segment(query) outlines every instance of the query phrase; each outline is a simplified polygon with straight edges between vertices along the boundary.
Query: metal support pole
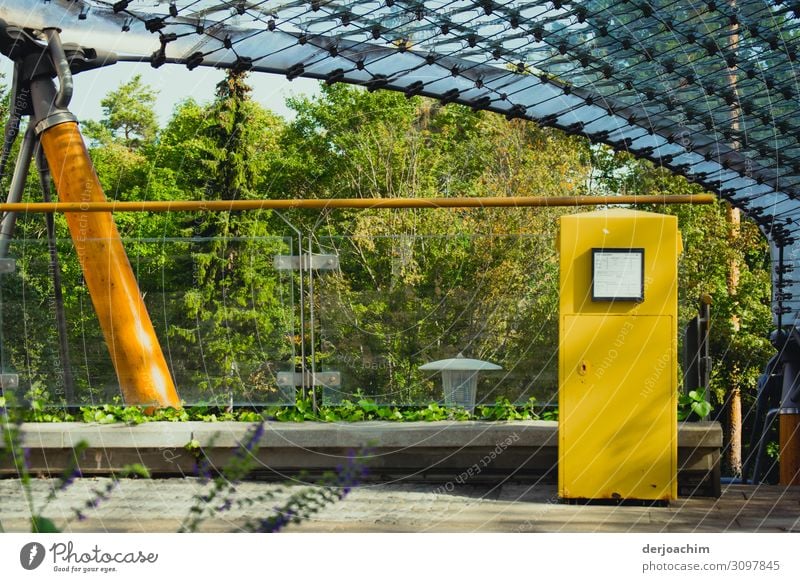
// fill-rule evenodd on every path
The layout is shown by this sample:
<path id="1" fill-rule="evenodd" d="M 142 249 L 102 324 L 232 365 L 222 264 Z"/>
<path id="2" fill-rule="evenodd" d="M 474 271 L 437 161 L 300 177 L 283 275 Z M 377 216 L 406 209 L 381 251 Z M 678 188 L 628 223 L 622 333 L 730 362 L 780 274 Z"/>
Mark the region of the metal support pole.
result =
<path id="1" fill-rule="evenodd" d="M 771 409 L 766 413 L 763 428 L 760 435 L 759 435 L 752 480 L 752 484 L 757 485 L 761 484 L 762 480 L 760 475 L 761 471 L 761 464 L 764 456 L 769 432 L 773 425 L 776 416 L 779 412 L 779 409 Z M 744 482 L 746 482 L 747 473 L 742 473 L 745 478 Z"/>
<path id="2" fill-rule="evenodd" d="M 1 153 L 0 154 L 0 179 L 4 176 L 7 163 L 10 153 L 19 131 L 20 123 L 26 99 L 20 93 L 19 83 L 20 71 L 20 65 L 15 63 L 12 84 L 10 92 L 10 97 L 9 116 L 6 122 Z"/>
<path id="3" fill-rule="evenodd" d="M 73 81 L 70 67 L 62 46 L 58 28 L 46 28 L 42 30 L 48 42 L 48 47 L 51 59 L 56 71 L 59 84 L 59 88 L 54 100 L 54 105 L 55 109 L 63 110 L 67 108 L 71 100 L 73 92 Z"/>
<path id="4" fill-rule="evenodd" d="M 59 355 L 64 386 L 64 396 L 67 404 L 74 402 L 74 378 L 71 367 L 69 345 L 62 287 L 60 264 L 56 242 L 54 217 L 51 213 L 45 215 L 50 263 L 49 268 L 52 275 L 56 324 L 59 342 Z M 40 182 L 44 202 L 51 202 L 50 182 L 51 178 L 49 168 L 40 144 L 37 144 L 35 158 L 38 169 Z"/>
<path id="5" fill-rule="evenodd" d="M 316 353 L 315 314 L 314 304 L 315 300 L 314 279 L 314 274 L 311 265 L 310 258 L 312 254 L 312 239 L 309 235 L 308 240 L 308 249 L 307 274 L 309 285 L 309 320 L 310 346 L 311 378 L 313 379 L 316 375 Z M 309 389 L 312 399 L 312 407 L 314 412 L 318 412 L 319 403 L 323 400 L 313 381 L 310 384 Z M 301 251 L 301 262 L 303 255 Z M 304 380 L 304 391 L 306 385 Z M 303 269 L 301 263 L 301 270 Z"/>
<path id="6" fill-rule="evenodd" d="M 775 354 L 766 365 L 763 374 L 758 378 L 756 404 L 747 456 L 744 460 L 743 467 L 743 482 L 747 483 L 749 478 L 751 483 L 756 484 L 760 482 L 759 470 L 764 449 L 771 424 L 770 418 L 777 413 L 778 409 L 772 409 L 767 412 L 772 394 L 776 391 L 776 383 L 782 383 L 783 365 L 781 354 Z M 780 392 L 780 386 L 777 386 L 777 392 Z"/>
<path id="7" fill-rule="evenodd" d="M 180 401 L 118 232 L 110 212 L 92 214 L 67 213 L 66 217 L 90 295 L 108 346 L 126 404 L 154 407 L 180 407 Z M 37 131 L 61 201 L 81 204 L 102 202 L 106 200 L 74 117 L 67 110 L 55 107 L 56 91 L 52 79 L 43 76 L 31 80 L 31 91 Z"/>
<path id="8" fill-rule="evenodd" d="M 301 386 L 302 399 L 307 399 L 310 394 L 305 382 L 307 361 L 306 356 L 307 345 L 306 347 L 305 312 L 305 286 L 304 269 L 301 267 L 298 272 L 299 296 L 299 319 L 300 341 L 300 369 L 303 379 Z M 289 226 L 295 230 L 297 237 L 298 256 L 302 256 L 303 252 L 303 240 L 302 233 L 292 225 Z"/>
<path id="9" fill-rule="evenodd" d="M 776 295 L 779 294 L 777 304 L 778 308 L 777 313 L 777 328 L 778 338 L 783 332 L 783 302 L 782 298 L 783 291 L 784 257 L 784 245 L 778 245 L 778 262 L 777 267 L 778 275 L 777 290 L 775 291 Z"/>
<path id="10" fill-rule="evenodd" d="M 7 203 L 20 203 L 26 183 L 36 138 L 33 128 L 31 123 L 26 131 L 18 154 L 13 176 L 7 199 Z M 9 211 L 4 213 L 0 224 L 0 258 L 7 258 L 11 239 L 14 233 L 17 215 L 17 211 Z"/>

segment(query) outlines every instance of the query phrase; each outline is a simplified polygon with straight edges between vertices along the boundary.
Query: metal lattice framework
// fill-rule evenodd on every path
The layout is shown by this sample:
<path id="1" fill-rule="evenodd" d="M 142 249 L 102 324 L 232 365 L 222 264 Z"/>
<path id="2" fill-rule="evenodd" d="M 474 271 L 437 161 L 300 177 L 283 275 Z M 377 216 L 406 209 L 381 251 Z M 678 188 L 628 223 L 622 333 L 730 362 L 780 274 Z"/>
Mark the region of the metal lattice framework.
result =
<path id="1" fill-rule="evenodd" d="M 155 67 L 171 64 L 233 68 L 362 85 L 371 90 L 386 89 L 458 103 L 551 126 L 653 161 L 720 195 L 756 221 L 770 242 L 775 267 L 774 308 L 779 320 L 797 325 L 800 319 L 800 274 L 800 222 L 800 92 L 794 68 L 799 53 L 800 2 L 775 0 L 602 0 L 570 1 L 438 0 L 186 1 L 6 0 L 0 7 L 0 17 L 8 23 L 3 53 L 13 53 L 13 28 L 60 28 L 64 42 L 115 54 L 119 61 L 148 61 Z"/>

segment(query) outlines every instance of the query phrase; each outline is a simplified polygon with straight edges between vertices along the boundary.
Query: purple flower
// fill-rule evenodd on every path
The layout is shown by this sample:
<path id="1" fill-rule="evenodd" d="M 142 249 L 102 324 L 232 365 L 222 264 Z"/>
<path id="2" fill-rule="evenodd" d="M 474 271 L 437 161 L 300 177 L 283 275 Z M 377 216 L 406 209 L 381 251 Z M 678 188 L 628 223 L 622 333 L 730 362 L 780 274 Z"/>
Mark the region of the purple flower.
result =
<path id="1" fill-rule="evenodd" d="M 82 476 L 80 469 L 78 467 L 74 467 L 69 475 L 64 476 L 62 481 L 59 487 L 59 491 L 64 491 L 74 483 L 75 479 Z"/>
<path id="2" fill-rule="evenodd" d="M 201 481 L 202 484 L 204 484 L 211 480 L 211 471 L 210 464 L 207 458 L 204 454 L 195 464 L 193 472 Z"/>
<path id="3" fill-rule="evenodd" d="M 276 533 L 289 524 L 296 514 L 294 510 L 289 508 L 282 510 L 278 507 L 274 507 L 275 515 L 260 521 L 259 532 L 268 533 Z"/>
<path id="4" fill-rule="evenodd" d="M 251 453 L 259 443 L 265 431 L 265 423 L 262 421 L 256 425 L 255 425 L 247 439 L 244 443 L 240 443 L 240 448 L 236 455 L 241 458 L 246 457 L 247 453 Z"/>

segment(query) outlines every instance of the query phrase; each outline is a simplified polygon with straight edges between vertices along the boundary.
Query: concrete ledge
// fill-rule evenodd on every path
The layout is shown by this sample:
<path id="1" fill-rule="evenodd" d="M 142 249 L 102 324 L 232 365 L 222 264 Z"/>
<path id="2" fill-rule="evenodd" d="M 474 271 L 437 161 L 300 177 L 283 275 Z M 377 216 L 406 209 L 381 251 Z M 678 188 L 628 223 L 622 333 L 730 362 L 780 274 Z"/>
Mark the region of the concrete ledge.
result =
<path id="1" fill-rule="evenodd" d="M 267 477 L 302 471 L 319 472 L 334 468 L 352 451 L 369 447 L 371 475 L 376 479 L 453 479 L 477 464 L 481 469 L 475 480 L 496 480 L 509 477 L 555 480 L 558 455 L 558 423 L 553 421 L 467 422 L 448 421 L 401 423 L 375 421 L 352 423 L 267 423 L 257 454 L 260 466 L 256 474 Z M 239 442 L 244 441 L 252 425 L 238 422 L 154 422 L 137 425 L 74 423 L 34 423 L 22 425 L 24 444 L 30 451 L 30 467 L 36 474 L 57 475 L 70 463 L 71 448 L 81 440 L 90 445 L 78 462 L 84 474 L 106 474 L 130 463 L 143 463 L 155 475 L 185 475 L 194 473 L 195 457 L 184 446 L 195 439 L 214 465 L 221 466 L 234 454 Z M 679 477 L 684 495 L 701 493 L 717 495 L 719 490 L 719 450 L 722 445 L 722 430 L 717 422 L 680 423 L 678 432 Z M 0 475 L 13 475 L 12 461 L 6 458 L 0 465 Z"/>

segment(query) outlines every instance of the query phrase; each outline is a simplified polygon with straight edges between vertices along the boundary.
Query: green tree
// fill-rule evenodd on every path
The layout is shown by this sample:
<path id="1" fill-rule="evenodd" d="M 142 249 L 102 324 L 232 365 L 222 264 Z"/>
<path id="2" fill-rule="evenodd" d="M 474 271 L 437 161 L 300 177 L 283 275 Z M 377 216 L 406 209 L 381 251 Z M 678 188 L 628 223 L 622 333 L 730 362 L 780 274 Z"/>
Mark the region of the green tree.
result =
<path id="1" fill-rule="evenodd" d="M 158 124 L 155 112 L 157 92 L 147 85 L 143 84 L 140 75 L 135 75 L 128 82 L 121 84 L 119 88 L 111 92 L 101 100 L 104 118 L 100 123 L 92 122 L 85 124 L 84 131 L 89 138 L 105 144 L 113 137 L 127 147 L 134 149 L 151 142 L 156 136 L 158 129 Z"/>
<path id="2" fill-rule="evenodd" d="M 182 221 L 181 232 L 192 237 L 192 242 L 185 243 L 182 254 L 172 259 L 173 275 L 184 283 L 181 291 L 183 316 L 171 327 L 171 336 L 182 339 L 183 364 L 193 384 L 205 391 L 204 398 L 229 397 L 233 392 L 246 397 L 276 392 L 275 373 L 277 365 L 293 366 L 290 342 L 284 332 L 292 327 L 294 314 L 281 289 L 282 282 L 272 266 L 272 256 L 288 252 L 282 239 L 271 235 L 272 216 L 267 212 L 200 213 L 192 221 Z M 171 167 L 179 183 L 191 197 L 208 200 L 229 200 L 250 199 L 269 195 L 271 166 L 282 125 L 280 120 L 252 101 L 244 73 L 230 72 L 218 86 L 215 101 L 204 107 L 190 101 L 180 106 L 163 135 L 157 156 Z M 202 362 L 196 357 L 202 352 Z"/>
<path id="3" fill-rule="evenodd" d="M 484 385 L 482 396 L 551 396 L 556 389 L 557 273 L 554 239 L 558 212 L 550 209 L 333 212 L 306 226 L 313 231 L 321 248 L 340 255 L 341 273 L 320 275 L 314 298 L 324 365 L 343 371 L 348 391 L 358 388 L 384 400 L 427 402 L 438 394 L 417 367 L 425 361 L 453 355 L 462 348 L 472 356 L 500 361 L 513 377 L 506 377 L 502 386 Z M 433 101 L 336 85 L 323 88 L 320 97 L 293 102 L 298 114 L 284 135 L 282 151 L 287 152 L 287 195 L 368 198 L 458 196 L 559 195 L 584 192 L 588 173 L 586 142 L 534 125 L 451 105 L 444 107 Z"/>

